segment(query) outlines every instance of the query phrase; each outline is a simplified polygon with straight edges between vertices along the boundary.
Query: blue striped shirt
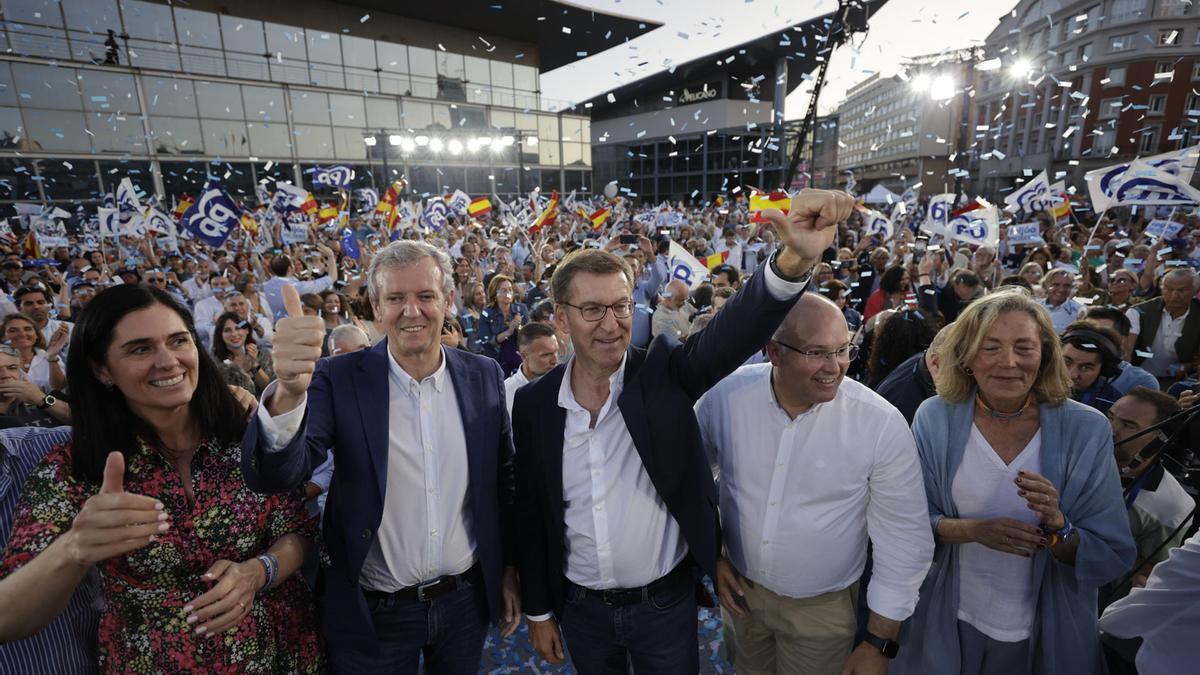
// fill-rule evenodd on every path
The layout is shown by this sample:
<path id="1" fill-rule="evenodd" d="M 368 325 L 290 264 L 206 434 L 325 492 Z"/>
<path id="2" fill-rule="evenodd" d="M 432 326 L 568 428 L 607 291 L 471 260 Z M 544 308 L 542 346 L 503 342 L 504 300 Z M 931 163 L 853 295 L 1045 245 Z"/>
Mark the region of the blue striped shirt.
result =
<path id="1" fill-rule="evenodd" d="M 42 630 L 29 638 L 0 645 L 0 673 L 18 675 L 50 673 L 61 674 L 88 674 L 97 672 L 98 626 L 102 601 L 96 573 L 93 569 L 76 590 L 63 613 Z M 22 486 L 27 477 L 52 447 L 70 441 L 71 431 L 70 427 L 42 428 L 20 427 L 0 431 L 0 548 L 6 548 Z"/>

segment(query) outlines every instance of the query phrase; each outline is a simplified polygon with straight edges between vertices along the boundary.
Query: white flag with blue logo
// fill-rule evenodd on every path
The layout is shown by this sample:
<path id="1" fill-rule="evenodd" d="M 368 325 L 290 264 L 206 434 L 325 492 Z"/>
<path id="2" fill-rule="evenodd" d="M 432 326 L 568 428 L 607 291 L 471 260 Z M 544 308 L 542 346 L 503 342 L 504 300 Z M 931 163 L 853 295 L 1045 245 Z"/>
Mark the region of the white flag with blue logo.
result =
<path id="1" fill-rule="evenodd" d="M 214 182 L 210 182 L 208 186 L 193 205 L 185 213 L 182 218 L 184 228 L 210 246 L 219 247 L 240 225 L 240 211 L 230 196 Z"/>
<path id="2" fill-rule="evenodd" d="M 459 215 L 466 214 L 471 201 L 470 196 L 460 189 L 453 193 L 447 202 L 447 204 L 452 212 Z"/>
<path id="3" fill-rule="evenodd" d="M 1088 172 L 1085 176 L 1094 211 L 1102 211 L 1114 205 L 1158 205 L 1177 206 L 1196 203 L 1196 191 L 1189 186 L 1200 152 L 1200 145 L 1185 149 L 1153 156 Z"/>
<path id="4" fill-rule="evenodd" d="M 420 220 L 420 225 L 428 230 L 439 232 L 446 225 L 449 208 L 444 200 L 437 197 L 433 197 L 422 213 Z"/>
<path id="5" fill-rule="evenodd" d="M 711 274 L 708 268 L 691 254 L 681 245 L 671 239 L 668 254 L 669 258 L 668 263 L 669 277 L 668 281 L 678 279 L 688 285 L 690 290 L 696 290 Z"/>
<path id="6" fill-rule="evenodd" d="M 883 240 L 891 239 L 894 233 L 892 220 L 875 210 L 867 209 L 862 214 L 864 231 L 872 235 L 877 236 Z M 902 206 L 904 202 L 900 202 L 897 206 Z"/>
<path id="7" fill-rule="evenodd" d="M 999 241 L 999 209 L 980 198 L 976 198 L 981 207 L 951 217 L 946 228 L 948 238 L 967 242 L 971 244 L 996 246 Z"/>
<path id="8" fill-rule="evenodd" d="M 1051 190 L 1047 173 L 1045 170 L 1008 195 L 1003 198 L 1008 212 L 1022 212 L 1026 214 L 1036 214 L 1051 208 Z"/>
<path id="9" fill-rule="evenodd" d="M 314 170 L 312 181 L 314 186 L 324 186 L 340 190 L 348 190 L 354 177 L 354 172 L 351 167 L 343 165 L 328 167 L 318 167 Z"/>
<path id="10" fill-rule="evenodd" d="M 116 206 L 119 210 L 121 222 L 125 223 L 141 213 L 142 209 L 136 190 L 130 178 L 126 177 L 119 184 L 116 191 Z"/>
<path id="11" fill-rule="evenodd" d="M 115 237 L 121 234 L 121 228 L 119 220 L 119 211 L 115 208 L 108 208 L 101 206 L 97 210 L 100 234 L 103 237 Z"/>
<path id="12" fill-rule="evenodd" d="M 943 193 L 931 196 L 925 218 L 920 226 L 921 229 L 931 234 L 940 235 L 945 235 L 953 207 L 955 193 Z"/>
<path id="13" fill-rule="evenodd" d="M 355 190 L 354 194 L 360 203 L 362 211 L 370 213 L 374 211 L 379 202 L 378 192 L 373 188 L 363 188 Z"/>

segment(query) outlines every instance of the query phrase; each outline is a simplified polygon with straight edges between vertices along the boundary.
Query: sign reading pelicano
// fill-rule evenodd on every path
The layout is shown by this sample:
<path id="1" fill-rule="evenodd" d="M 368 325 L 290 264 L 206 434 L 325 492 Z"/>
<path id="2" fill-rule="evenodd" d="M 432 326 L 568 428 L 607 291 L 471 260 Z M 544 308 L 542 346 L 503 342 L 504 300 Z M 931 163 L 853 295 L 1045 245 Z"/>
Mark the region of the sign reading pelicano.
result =
<path id="1" fill-rule="evenodd" d="M 708 83 L 704 83 L 699 91 L 692 92 L 685 87 L 677 99 L 680 105 L 708 100 L 718 96 L 718 90 L 714 88 L 710 88 Z"/>

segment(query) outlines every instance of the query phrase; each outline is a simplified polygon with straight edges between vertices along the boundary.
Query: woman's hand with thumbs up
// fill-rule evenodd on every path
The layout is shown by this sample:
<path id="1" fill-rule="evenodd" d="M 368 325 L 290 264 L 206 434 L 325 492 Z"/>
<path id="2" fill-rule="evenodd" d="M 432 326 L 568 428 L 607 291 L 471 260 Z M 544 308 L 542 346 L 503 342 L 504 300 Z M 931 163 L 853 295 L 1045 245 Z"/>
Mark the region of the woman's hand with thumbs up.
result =
<path id="1" fill-rule="evenodd" d="M 162 503 L 153 498 L 125 492 L 123 484 L 125 469 L 124 456 L 119 452 L 111 452 L 107 457 L 100 491 L 88 499 L 74 519 L 72 527 L 65 536 L 68 558 L 79 567 L 87 569 L 106 559 L 133 551 L 153 541 L 156 536 L 167 531 L 170 526 L 168 514 L 164 512 Z"/>

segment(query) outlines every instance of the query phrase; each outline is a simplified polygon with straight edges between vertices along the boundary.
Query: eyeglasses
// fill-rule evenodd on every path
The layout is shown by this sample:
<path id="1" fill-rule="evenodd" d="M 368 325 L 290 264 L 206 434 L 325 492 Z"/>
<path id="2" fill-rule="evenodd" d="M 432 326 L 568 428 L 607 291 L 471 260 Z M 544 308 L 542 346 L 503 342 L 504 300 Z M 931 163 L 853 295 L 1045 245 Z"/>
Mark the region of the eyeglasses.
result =
<path id="1" fill-rule="evenodd" d="M 802 355 L 805 359 L 809 361 L 834 360 L 846 362 L 851 362 L 856 358 L 859 352 L 859 346 L 850 344 L 833 351 L 809 350 L 803 350 L 778 340 L 772 340 L 775 344 Z"/>
<path id="2" fill-rule="evenodd" d="M 620 319 L 624 319 L 628 318 L 632 315 L 634 304 L 631 300 L 624 300 L 610 305 L 594 304 L 590 304 L 579 306 L 563 302 L 560 304 L 577 309 L 585 320 L 592 322 L 598 322 L 604 319 L 609 309 L 611 309 L 615 318 Z"/>

